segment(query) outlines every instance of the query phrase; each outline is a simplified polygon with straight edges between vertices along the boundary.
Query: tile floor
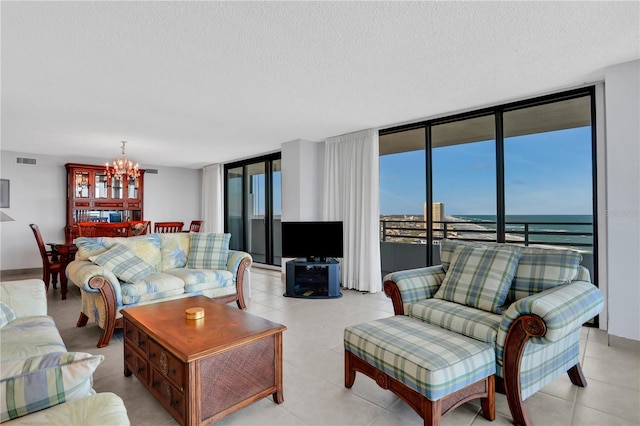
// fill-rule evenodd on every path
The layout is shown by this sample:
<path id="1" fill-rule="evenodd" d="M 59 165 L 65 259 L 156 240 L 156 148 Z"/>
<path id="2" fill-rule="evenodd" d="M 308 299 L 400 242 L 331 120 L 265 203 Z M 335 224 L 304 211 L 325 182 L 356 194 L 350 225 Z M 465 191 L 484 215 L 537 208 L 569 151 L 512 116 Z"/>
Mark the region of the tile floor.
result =
<path id="1" fill-rule="evenodd" d="M 420 417 L 401 400 L 388 391 L 378 388 L 374 381 L 359 373 L 351 390 L 344 387 L 342 334 L 345 326 L 393 315 L 391 303 L 383 294 L 365 294 L 351 290 L 342 290 L 343 298 L 310 300 L 282 297 L 284 289 L 279 272 L 253 267 L 251 274 L 252 295 L 247 312 L 287 325 L 284 335 L 284 403 L 276 404 L 268 397 L 219 421 L 218 425 L 422 425 Z M 591 328 L 583 328 L 581 340 L 581 360 L 589 387 L 581 388 L 572 386 L 566 374 L 529 398 L 528 403 L 534 422 L 539 425 L 640 425 L 640 344 L 620 338 L 609 340 L 605 332 Z M 60 300 L 59 290 L 49 291 L 49 313 L 54 317 L 69 350 L 104 354 L 105 360 L 94 374 L 94 389 L 99 392 L 109 391 L 120 395 L 125 402 L 132 425 L 176 425 L 175 421 L 135 378 L 123 376 L 122 343 L 115 337 L 107 348 L 99 349 L 95 346 L 100 335 L 99 329 L 94 324 L 78 329 L 75 325 L 80 309 L 79 290 L 71 285 L 68 300 Z M 497 419 L 490 423 L 479 414 L 480 408 L 478 402 L 471 402 L 457 409 L 443 421 L 443 425 L 510 425 L 511 420 L 505 396 L 497 394 Z"/>

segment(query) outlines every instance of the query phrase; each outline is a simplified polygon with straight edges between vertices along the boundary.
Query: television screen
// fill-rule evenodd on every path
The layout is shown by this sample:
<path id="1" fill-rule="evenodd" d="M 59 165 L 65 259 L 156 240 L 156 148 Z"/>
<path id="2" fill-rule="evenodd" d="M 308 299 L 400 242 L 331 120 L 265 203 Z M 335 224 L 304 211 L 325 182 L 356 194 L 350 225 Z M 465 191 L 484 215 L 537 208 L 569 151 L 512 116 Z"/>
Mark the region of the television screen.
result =
<path id="1" fill-rule="evenodd" d="M 307 258 L 307 261 L 319 260 L 323 261 L 327 258 L 338 258 L 343 257 L 343 222 L 331 221 L 329 222 L 282 222 L 282 257 L 297 258 Z"/>

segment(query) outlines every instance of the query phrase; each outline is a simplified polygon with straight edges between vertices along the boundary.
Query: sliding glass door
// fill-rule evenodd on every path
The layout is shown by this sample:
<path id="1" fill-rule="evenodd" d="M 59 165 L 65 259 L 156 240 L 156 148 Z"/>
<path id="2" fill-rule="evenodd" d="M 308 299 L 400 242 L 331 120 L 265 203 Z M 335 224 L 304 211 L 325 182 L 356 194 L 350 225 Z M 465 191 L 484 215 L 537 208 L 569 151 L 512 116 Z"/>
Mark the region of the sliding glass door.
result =
<path id="1" fill-rule="evenodd" d="M 279 266 L 281 262 L 280 226 L 281 204 L 281 165 L 280 154 L 273 155 L 231 164 L 225 166 L 225 231 L 231 233 L 230 249 L 246 251 L 252 255 L 254 262 L 259 263 Z"/>

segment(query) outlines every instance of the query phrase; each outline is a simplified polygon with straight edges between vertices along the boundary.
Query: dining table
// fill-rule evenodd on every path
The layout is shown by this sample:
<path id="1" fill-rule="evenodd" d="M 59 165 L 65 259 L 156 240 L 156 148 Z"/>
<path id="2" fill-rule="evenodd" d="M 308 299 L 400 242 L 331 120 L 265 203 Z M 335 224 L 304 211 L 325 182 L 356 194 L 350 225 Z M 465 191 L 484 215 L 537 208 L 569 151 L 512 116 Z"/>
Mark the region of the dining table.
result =
<path id="1" fill-rule="evenodd" d="M 67 296 L 67 286 L 68 280 L 66 274 L 66 268 L 69 263 L 74 260 L 78 248 L 72 243 L 64 243 L 52 242 L 47 244 L 51 249 L 52 254 L 57 255 L 61 265 L 60 277 L 61 293 L 62 300 L 65 300 Z"/>

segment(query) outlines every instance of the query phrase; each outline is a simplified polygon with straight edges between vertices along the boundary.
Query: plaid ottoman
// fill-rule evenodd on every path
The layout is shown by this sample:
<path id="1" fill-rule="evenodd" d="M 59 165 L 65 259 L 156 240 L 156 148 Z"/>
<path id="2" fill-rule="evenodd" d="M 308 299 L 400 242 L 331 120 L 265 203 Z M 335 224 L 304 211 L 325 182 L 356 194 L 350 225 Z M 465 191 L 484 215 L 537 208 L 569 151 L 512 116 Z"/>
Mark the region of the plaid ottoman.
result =
<path id="1" fill-rule="evenodd" d="M 379 386 L 392 391 L 410 405 L 423 419 L 425 425 L 438 425 L 441 419 L 459 405 L 473 399 L 480 398 L 484 417 L 490 420 L 495 420 L 495 391 L 494 387 L 495 355 L 493 346 L 407 316 L 400 315 L 348 327 L 344 330 L 345 363 L 345 385 L 348 389 L 354 384 L 356 370 L 374 379 Z"/>

